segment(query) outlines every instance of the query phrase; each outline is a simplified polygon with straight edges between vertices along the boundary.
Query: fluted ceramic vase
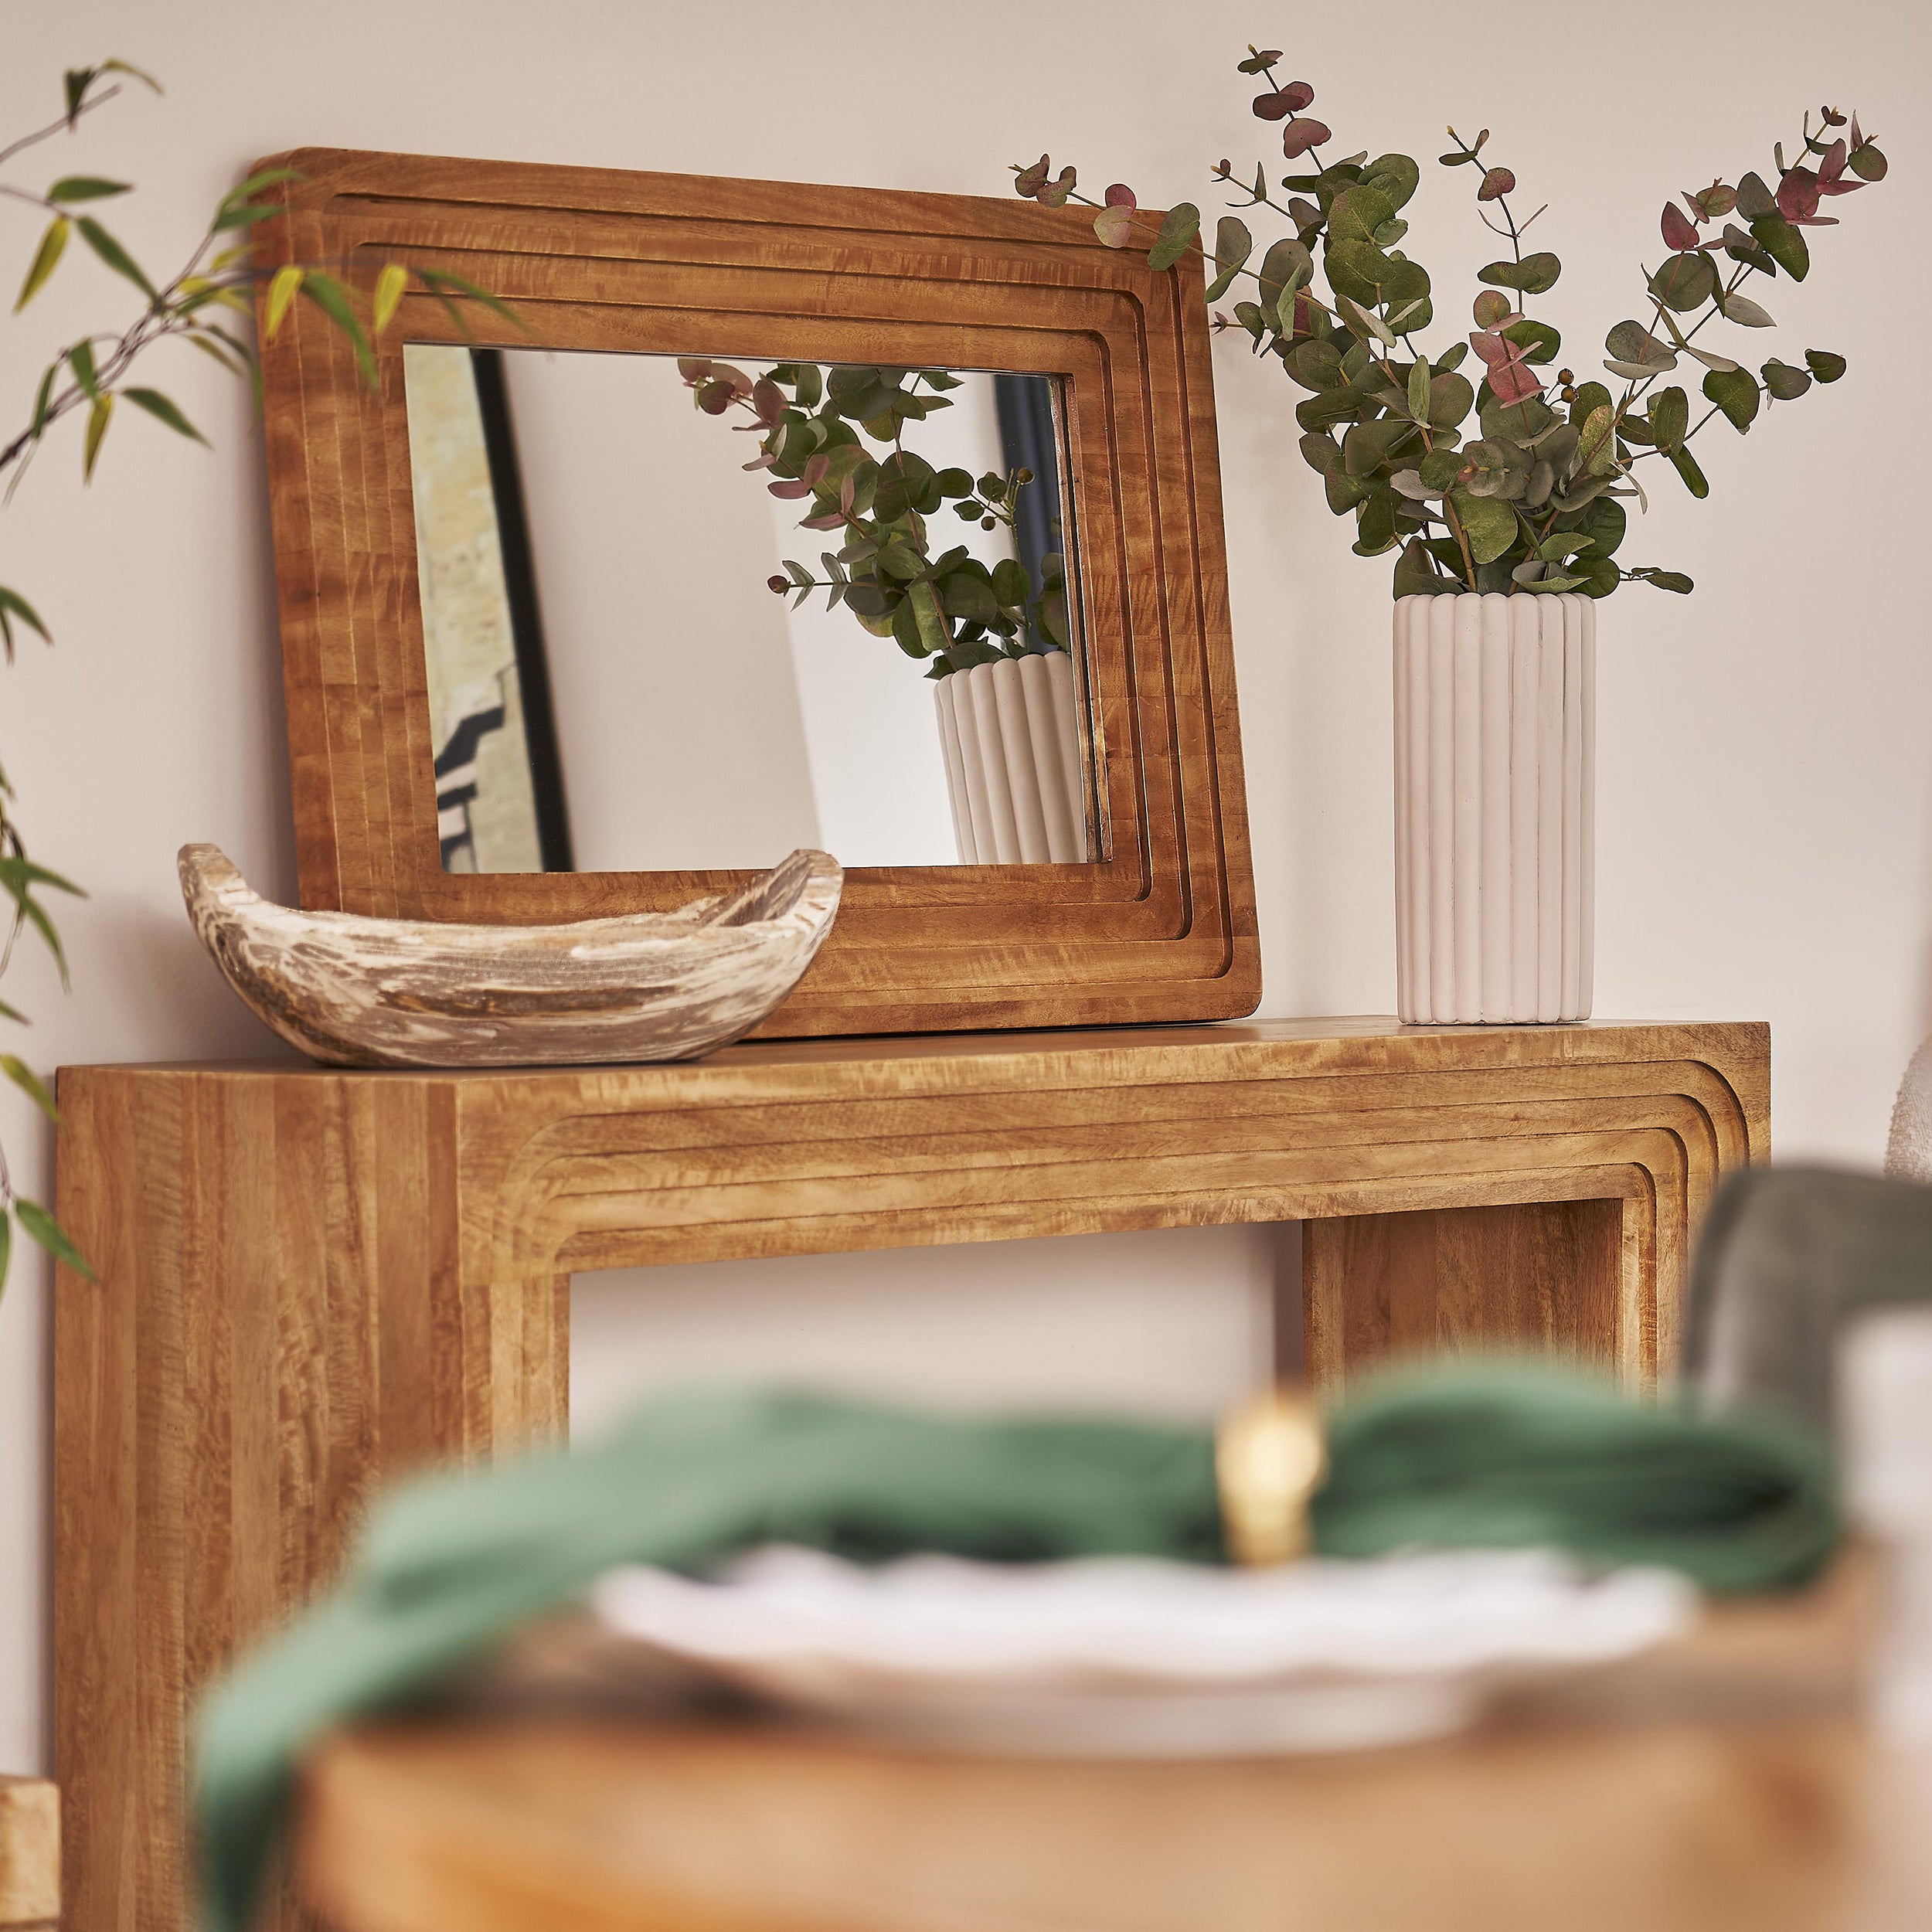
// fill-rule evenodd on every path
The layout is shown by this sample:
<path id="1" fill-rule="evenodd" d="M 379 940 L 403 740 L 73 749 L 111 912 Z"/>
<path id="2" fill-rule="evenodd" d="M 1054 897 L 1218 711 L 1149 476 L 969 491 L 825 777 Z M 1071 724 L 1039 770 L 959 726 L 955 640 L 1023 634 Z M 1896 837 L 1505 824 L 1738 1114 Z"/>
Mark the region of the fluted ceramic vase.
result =
<path id="1" fill-rule="evenodd" d="M 935 684 L 940 739 L 947 774 L 959 859 L 966 863 L 1003 864 L 1085 861 L 1089 852 L 1083 766 L 1080 754 L 1077 691 L 1071 660 L 1063 651 L 998 660 L 952 673 Z"/>
<path id="2" fill-rule="evenodd" d="M 1493 1023 L 1582 1020 L 1591 1012 L 1594 947 L 1594 600 L 1573 594 L 1464 594 L 1404 597 L 1394 605 L 1396 923 L 1399 1013 L 1406 1023 Z"/>

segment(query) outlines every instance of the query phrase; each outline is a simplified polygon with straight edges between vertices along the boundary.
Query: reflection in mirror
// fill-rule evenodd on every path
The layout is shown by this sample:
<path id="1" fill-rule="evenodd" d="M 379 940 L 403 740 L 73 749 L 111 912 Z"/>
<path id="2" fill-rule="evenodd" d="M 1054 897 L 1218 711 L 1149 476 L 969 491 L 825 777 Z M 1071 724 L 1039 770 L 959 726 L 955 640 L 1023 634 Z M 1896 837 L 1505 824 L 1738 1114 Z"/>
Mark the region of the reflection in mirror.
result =
<path id="1" fill-rule="evenodd" d="M 443 863 L 451 872 L 695 870 L 764 866 L 797 846 L 822 846 L 850 866 L 1084 862 L 1100 850 L 1060 380 L 1046 376 L 411 344 L 403 359 L 428 694 Z"/>

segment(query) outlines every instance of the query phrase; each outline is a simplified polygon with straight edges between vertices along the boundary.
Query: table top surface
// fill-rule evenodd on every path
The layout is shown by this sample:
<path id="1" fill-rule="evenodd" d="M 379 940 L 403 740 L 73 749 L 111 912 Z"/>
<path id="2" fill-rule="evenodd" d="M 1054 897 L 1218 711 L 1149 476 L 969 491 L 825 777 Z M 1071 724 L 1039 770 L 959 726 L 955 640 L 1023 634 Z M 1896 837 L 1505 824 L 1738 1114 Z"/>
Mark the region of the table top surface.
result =
<path id="1" fill-rule="evenodd" d="M 564 1077 L 612 1072 L 678 1076 L 702 1071 L 909 1060 L 964 1060 L 1120 1053 L 1229 1052 L 1252 1047 L 1348 1052 L 1351 1047 L 1406 1060 L 1505 1065 L 1527 1061 L 1545 1064 L 1566 1059 L 1650 1058 L 1703 1049 L 1760 1057 L 1769 1052 L 1767 1023 L 1735 1020 L 1590 1020 L 1549 1025 L 1406 1026 L 1393 1015 L 1369 1015 L 1003 1032 L 859 1036 L 737 1043 L 692 1062 L 539 1068 L 368 1070 L 322 1066 L 285 1053 L 246 1060 L 125 1063 L 111 1070 L 329 1078 L 511 1080 L 548 1074 Z M 77 1063 L 71 1070 L 97 1071 L 94 1063 Z"/>
<path id="2" fill-rule="evenodd" d="M 1861 1727 L 1853 1690 L 1861 1594 L 1838 1583 L 1798 1604 L 1722 1613 L 1689 1641 L 1640 1663 L 1523 1700 L 1501 1721 L 1462 1740 L 1356 1756 L 1239 1763 L 1060 1763 L 925 1757 L 804 1733 L 726 1726 L 678 1728 L 539 1710 L 362 1730 L 327 1743 L 308 1770 L 297 1844 L 301 1889 L 336 1932 L 578 1932 L 618 1927 L 691 1932 L 1914 1932 L 1932 1923 L 1932 1758 L 1888 1751 Z"/>

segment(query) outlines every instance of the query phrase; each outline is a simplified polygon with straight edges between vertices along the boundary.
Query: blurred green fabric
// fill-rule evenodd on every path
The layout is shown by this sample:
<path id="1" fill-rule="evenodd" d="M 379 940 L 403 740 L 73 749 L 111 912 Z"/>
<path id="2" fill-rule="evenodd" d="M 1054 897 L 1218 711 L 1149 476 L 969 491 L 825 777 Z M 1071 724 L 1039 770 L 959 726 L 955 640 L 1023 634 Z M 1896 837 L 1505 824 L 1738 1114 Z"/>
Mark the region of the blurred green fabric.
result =
<path id="1" fill-rule="evenodd" d="M 606 1568 L 636 1561 L 697 1573 L 757 1543 L 787 1541 L 871 1562 L 925 1549 L 1008 1563 L 1107 1554 L 1224 1562 L 1209 1431 L 1094 1418 L 957 1418 L 798 1393 L 711 1393 L 656 1399 L 599 1444 L 401 1487 L 377 1508 L 340 1589 L 246 1661 L 202 1710 L 194 1794 L 207 1932 L 241 1932 L 275 1850 L 294 1767 L 308 1747 L 333 1724 L 420 1699 L 523 1623 L 577 1600 Z M 1430 1370 L 1371 1384 L 1329 1418 L 1330 1476 L 1313 1509 L 1316 1548 L 1323 1555 L 1364 1558 L 1410 1546 L 1560 1545 L 1603 1564 L 1667 1563 L 1717 1590 L 1773 1588 L 1800 1582 L 1821 1565 L 1839 1535 L 1828 1452 L 1808 1431 L 1764 1420 L 1699 1418 L 1680 1406 L 1631 1403 L 1602 1381 L 1514 1365 Z"/>

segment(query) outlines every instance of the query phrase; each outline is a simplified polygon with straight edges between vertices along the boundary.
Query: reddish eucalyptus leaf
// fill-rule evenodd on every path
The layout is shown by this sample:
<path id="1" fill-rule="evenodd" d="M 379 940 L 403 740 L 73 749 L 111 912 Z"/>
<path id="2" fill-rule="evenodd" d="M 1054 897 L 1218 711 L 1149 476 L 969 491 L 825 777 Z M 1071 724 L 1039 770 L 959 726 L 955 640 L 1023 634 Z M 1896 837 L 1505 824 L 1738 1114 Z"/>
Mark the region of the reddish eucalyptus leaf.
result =
<path id="1" fill-rule="evenodd" d="M 697 357 L 679 357 L 677 360 L 677 368 L 687 386 L 694 386 L 709 373 L 711 365 L 709 359 Z"/>
<path id="2" fill-rule="evenodd" d="M 1015 181 L 1015 191 L 1023 198 L 1032 198 L 1037 196 L 1046 181 L 1050 165 L 1049 156 L 1043 153 L 1036 163 L 1017 174 Z"/>
<path id="3" fill-rule="evenodd" d="M 791 587 L 787 578 L 780 574 L 774 574 L 766 580 L 766 587 L 773 593 L 783 595 L 787 593 Z"/>
<path id="4" fill-rule="evenodd" d="M 1790 169 L 1782 177 L 1775 196 L 1777 209 L 1789 221 L 1804 223 L 1816 214 L 1821 196 L 1818 175 L 1808 168 L 1799 167 Z"/>
<path id="5" fill-rule="evenodd" d="M 1124 207 L 1130 210 L 1137 207 L 1137 199 L 1134 191 L 1124 183 L 1114 183 L 1107 187 L 1103 198 L 1104 206 L 1109 208 Z"/>
<path id="6" fill-rule="evenodd" d="M 1254 117 L 1267 121 L 1282 120 L 1289 117 L 1295 111 L 1288 100 L 1285 91 L 1272 90 L 1256 96 L 1251 105 Z"/>
<path id="7" fill-rule="evenodd" d="M 1693 211 L 1695 217 L 1700 223 L 1726 216 L 1735 210 L 1737 204 L 1737 192 L 1720 179 L 1713 182 L 1710 187 L 1697 192 L 1685 191 L 1683 198 Z"/>
<path id="8" fill-rule="evenodd" d="M 1701 246 L 1696 228 L 1674 202 L 1667 202 L 1663 207 L 1661 219 L 1662 236 L 1667 247 L 1675 253 L 1693 250 Z"/>
<path id="9" fill-rule="evenodd" d="M 1487 171 L 1478 192 L 1478 200 L 1485 202 L 1496 199 L 1513 191 L 1516 185 L 1516 181 L 1512 172 L 1503 167 L 1494 167 Z"/>
<path id="10" fill-rule="evenodd" d="M 1071 165 L 1063 168 L 1055 181 L 1043 186 L 1036 197 L 1042 205 L 1056 207 L 1064 206 L 1070 196 L 1077 181 L 1077 170 Z"/>
<path id="11" fill-rule="evenodd" d="M 1097 236 L 1106 247 L 1121 250 L 1129 246 L 1132 238 L 1134 209 L 1131 206 L 1112 206 L 1103 209 L 1096 215 L 1093 225 Z"/>
<path id="12" fill-rule="evenodd" d="M 1842 138 L 1831 145 L 1821 163 L 1818 177 L 1819 192 L 1825 196 L 1837 196 L 1854 192 L 1866 184 L 1861 179 L 1845 178 L 1845 172 L 1849 153 L 1845 141 Z"/>
<path id="13" fill-rule="evenodd" d="M 1845 116 L 1835 109 L 1829 107 L 1821 107 L 1821 114 L 1826 124 L 1831 127 L 1843 126 L 1845 123 Z"/>
<path id="14" fill-rule="evenodd" d="M 798 500 L 809 496 L 813 493 L 810 485 L 801 480 L 787 479 L 773 482 L 767 485 L 769 493 L 775 498 L 783 500 Z"/>
<path id="15" fill-rule="evenodd" d="M 1283 151 L 1287 158 L 1295 159 L 1314 148 L 1324 145 L 1332 138 L 1332 131 L 1319 121 L 1298 117 L 1288 122 L 1284 131 Z"/>
<path id="16" fill-rule="evenodd" d="M 1288 101 L 1292 111 L 1298 114 L 1313 103 L 1315 91 L 1311 84 L 1303 80 L 1291 81 L 1281 91 Z"/>
<path id="17" fill-rule="evenodd" d="M 1541 393 L 1543 385 L 1523 360 L 1526 350 L 1492 330 L 1473 332 L 1468 338 L 1486 366 L 1490 388 L 1498 400 L 1509 404 L 1520 402 Z"/>

